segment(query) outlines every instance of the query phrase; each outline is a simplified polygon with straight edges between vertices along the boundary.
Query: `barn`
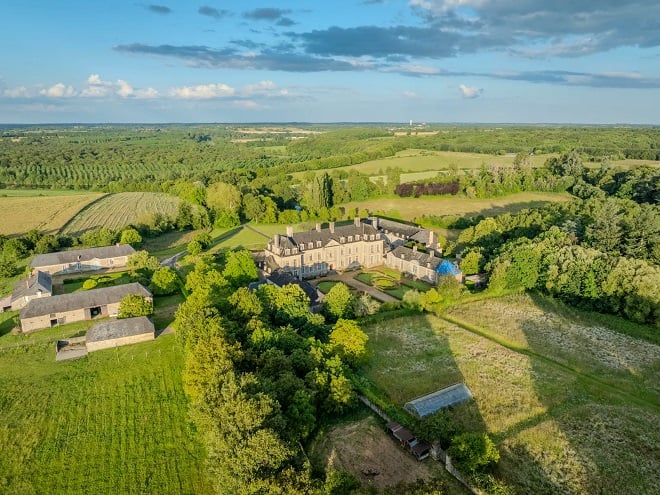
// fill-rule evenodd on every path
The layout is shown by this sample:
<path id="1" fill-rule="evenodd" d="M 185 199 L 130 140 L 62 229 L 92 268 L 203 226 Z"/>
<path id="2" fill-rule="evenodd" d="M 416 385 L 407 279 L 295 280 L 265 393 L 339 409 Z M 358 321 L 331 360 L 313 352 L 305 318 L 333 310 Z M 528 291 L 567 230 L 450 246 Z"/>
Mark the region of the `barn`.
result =
<path id="1" fill-rule="evenodd" d="M 87 332 L 85 341 L 88 352 L 152 340 L 155 338 L 155 331 L 154 324 L 145 316 L 139 317 L 103 321 L 96 324 Z"/>
<path id="2" fill-rule="evenodd" d="M 118 245 L 99 247 L 77 250 L 63 251 L 37 255 L 33 259 L 30 265 L 33 272 L 40 271 L 54 275 L 123 267 L 127 265 L 129 257 L 135 253 L 134 248 L 127 244 L 118 244 Z"/>
<path id="3" fill-rule="evenodd" d="M 67 323 L 117 315 L 120 301 L 126 296 L 132 294 L 141 295 L 152 301 L 152 294 L 138 282 L 122 285 L 42 298 L 33 299 L 20 311 L 20 319 L 22 331 L 26 333 Z"/>

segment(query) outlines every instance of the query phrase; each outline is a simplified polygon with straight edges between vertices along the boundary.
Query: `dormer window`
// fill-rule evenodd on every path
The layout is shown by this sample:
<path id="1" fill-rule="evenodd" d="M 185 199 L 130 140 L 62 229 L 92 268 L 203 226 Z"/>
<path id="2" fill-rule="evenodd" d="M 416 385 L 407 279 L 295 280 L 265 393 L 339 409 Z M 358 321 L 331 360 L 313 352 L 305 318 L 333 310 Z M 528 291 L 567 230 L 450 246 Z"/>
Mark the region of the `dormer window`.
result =
<path id="1" fill-rule="evenodd" d="M 308 248 L 311 249 L 313 248 L 313 243 L 311 242 L 308 243 Z"/>
<path id="2" fill-rule="evenodd" d="M 298 253 L 298 249 L 297 248 L 293 248 L 293 254 L 297 254 Z"/>
<path id="3" fill-rule="evenodd" d="M 317 241 L 316 245 L 318 249 L 319 248 L 321 247 L 321 241 Z"/>
<path id="4" fill-rule="evenodd" d="M 304 251 L 304 244 L 301 244 L 300 246 L 300 250 L 303 251 Z"/>
<path id="5" fill-rule="evenodd" d="M 355 238 L 357 242 L 358 241 L 360 240 L 360 235 L 359 234 L 357 235 L 356 236 Z"/>
<path id="6" fill-rule="evenodd" d="M 287 256 L 291 254 L 291 253 L 290 249 L 285 249 L 285 255 L 287 255 Z"/>
<path id="7" fill-rule="evenodd" d="M 345 242 L 345 238 L 343 237 L 344 236 L 340 237 L 340 243 L 344 243 Z"/>
<path id="8" fill-rule="evenodd" d="M 374 240 L 374 236 L 372 233 L 370 236 L 370 240 L 374 241 L 372 240 Z"/>

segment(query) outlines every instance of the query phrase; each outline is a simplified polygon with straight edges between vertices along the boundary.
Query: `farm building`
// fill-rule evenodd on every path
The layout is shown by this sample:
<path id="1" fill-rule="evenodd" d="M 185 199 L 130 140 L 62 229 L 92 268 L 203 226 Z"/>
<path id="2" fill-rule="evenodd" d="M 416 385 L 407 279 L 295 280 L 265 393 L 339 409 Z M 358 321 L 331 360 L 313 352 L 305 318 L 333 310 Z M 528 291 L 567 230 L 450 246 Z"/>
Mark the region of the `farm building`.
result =
<path id="1" fill-rule="evenodd" d="M 42 298 L 33 299 L 20 311 L 21 330 L 26 333 L 67 323 L 117 315 L 121 299 L 130 294 L 138 294 L 152 300 L 152 294 L 138 282 L 122 285 Z"/>
<path id="2" fill-rule="evenodd" d="M 417 242 L 425 246 L 430 249 L 441 251 L 438 246 L 438 240 L 434 232 L 431 230 L 401 222 L 375 217 L 371 217 L 367 220 L 381 235 L 381 236 L 391 249 L 402 246 L 411 241 Z"/>
<path id="3" fill-rule="evenodd" d="M 404 409 L 418 418 L 423 418 L 432 414 L 442 409 L 467 400 L 472 399 L 472 394 L 464 383 L 458 383 L 421 397 L 408 402 L 404 405 Z"/>
<path id="4" fill-rule="evenodd" d="M 431 449 L 430 445 L 422 441 L 418 440 L 412 432 L 398 423 L 393 421 L 389 421 L 386 426 L 388 431 L 393 437 L 397 439 L 402 446 L 411 453 L 419 460 L 422 460 L 429 456 Z"/>
<path id="5" fill-rule="evenodd" d="M 31 275 L 25 280 L 17 282 L 10 299 L 9 310 L 21 310 L 31 300 L 36 298 L 49 297 L 52 295 L 52 278 L 50 274 L 42 271 L 38 271 Z"/>
<path id="6" fill-rule="evenodd" d="M 57 252 L 39 255 L 35 256 L 30 265 L 33 272 L 39 271 L 46 272 L 52 275 L 72 273 L 120 267 L 127 266 L 129 257 L 136 252 L 130 245 L 124 244 L 117 245 L 76 250 Z"/>
<path id="7" fill-rule="evenodd" d="M 85 341 L 88 352 L 146 341 L 153 340 L 155 336 L 154 324 L 145 316 L 139 317 L 103 321 L 96 324 L 87 332 Z"/>

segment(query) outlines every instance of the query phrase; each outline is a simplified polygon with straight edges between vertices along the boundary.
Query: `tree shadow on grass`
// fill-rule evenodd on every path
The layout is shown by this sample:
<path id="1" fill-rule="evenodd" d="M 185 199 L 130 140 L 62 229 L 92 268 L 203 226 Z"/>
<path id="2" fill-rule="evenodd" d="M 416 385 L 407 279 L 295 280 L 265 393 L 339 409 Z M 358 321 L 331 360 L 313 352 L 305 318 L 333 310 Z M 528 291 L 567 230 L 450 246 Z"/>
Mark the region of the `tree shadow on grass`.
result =
<path id="1" fill-rule="evenodd" d="M 9 333 L 15 328 L 19 325 L 19 317 L 18 312 L 13 312 L 9 313 L 3 314 L 0 317 L 0 337 L 1 337 Z"/>

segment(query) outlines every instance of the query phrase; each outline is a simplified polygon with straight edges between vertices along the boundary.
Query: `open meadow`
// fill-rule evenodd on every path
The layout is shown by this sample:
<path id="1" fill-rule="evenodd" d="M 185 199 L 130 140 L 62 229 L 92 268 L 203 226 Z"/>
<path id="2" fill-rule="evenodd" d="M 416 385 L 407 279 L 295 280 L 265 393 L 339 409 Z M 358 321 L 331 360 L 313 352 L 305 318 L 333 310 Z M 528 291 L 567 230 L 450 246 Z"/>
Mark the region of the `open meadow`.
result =
<path id="1" fill-rule="evenodd" d="M 85 332 L 87 324 L 73 324 L 24 336 L 4 335 L 0 337 L 0 372 L 3 378 L 0 397 L 0 492 L 15 494 L 55 493 L 59 494 L 102 493 L 145 494 L 188 493 L 203 494 L 212 492 L 203 472 L 203 450 L 187 417 L 187 402 L 182 389 L 181 376 L 183 357 L 173 335 L 160 336 L 156 341 L 92 353 L 88 357 L 72 362 L 55 362 L 55 339 Z"/>
<path id="2" fill-rule="evenodd" d="M 91 193 L 77 194 L 60 191 L 36 191 L 14 190 L 0 190 L 0 210 L 3 216 L 0 226 L 0 235 L 21 235 L 32 229 L 36 229 L 48 233 L 55 234 L 73 217 L 86 206 L 104 196 L 100 193 Z"/>
<path id="3" fill-rule="evenodd" d="M 411 220 L 422 215 L 455 216 L 474 216 L 478 215 L 491 216 L 508 212 L 515 213 L 523 209 L 540 207 L 551 202 L 566 201 L 570 200 L 570 195 L 563 193 L 550 193 L 524 192 L 497 198 L 483 199 L 472 199 L 460 197 L 447 196 L 412 198 L 391 197 L 372 199 L 359 202 L 351 202 L 341 205 L 347 209 L 357 208 L 369 210 L 373 214 L 379 214 L 384 216 L 406 220 Z"/>
<path id="4" fill-rule="evenodd" d="M 408 400 L 464 380 L 475 400 L 454 407 L 450 413 L 456 422 L 469 431 L 486 431 L 492 436 L 502 454 L 497 473 L 519 493 L 551 494 L 556 493 L 654 493 L 660 483 L 660 432 L 657 428 L 660 417 L 660 347 L 650 342 L 616 330 L 617 319 L 612 317 L 609 326 L 600 318 L 523 296 L 511 296 L 465 304 L 452 310 L 446 319 L 428 315 L 399 319 L 363 326 L 370 338 L 368 346 L 372 356 L 362 369 L 363 374 L 387 400 L 401 407 Z"/>
<path id="5" fill-rule="evenodd" d="M 130 224 L 134 224 L 146 219 L 156 213 L 166 216 L 175 217 L 177 213 L 177 209 L 181 200 L 176 197 L 162 193 L 136 192 L 126 192 L 107 195 L 89 205 L 80 211 L 68 221 L 61 231 L 65 234 L 79 234 L 91 229 L 101 227 L 107 227 L 111 229 L 119 229 Z"/>

